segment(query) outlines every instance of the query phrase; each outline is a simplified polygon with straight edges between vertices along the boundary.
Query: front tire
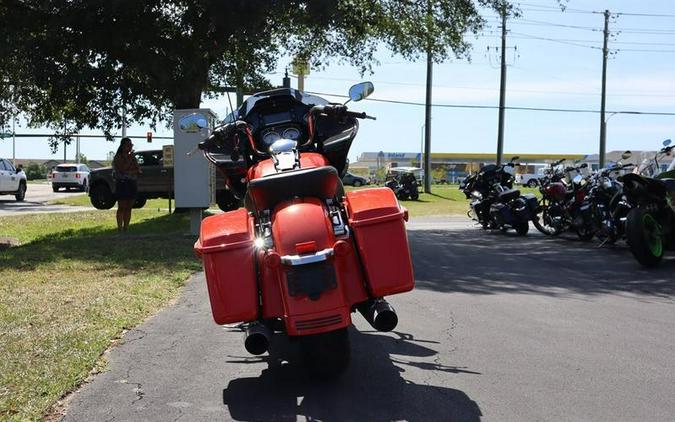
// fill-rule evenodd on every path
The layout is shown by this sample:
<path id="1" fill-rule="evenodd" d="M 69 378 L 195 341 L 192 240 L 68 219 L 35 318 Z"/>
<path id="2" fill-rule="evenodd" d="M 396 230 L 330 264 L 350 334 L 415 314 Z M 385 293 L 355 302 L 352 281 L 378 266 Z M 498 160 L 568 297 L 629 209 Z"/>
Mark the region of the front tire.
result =
<path id="1" fill-rule="evenodd" d="M 360 187 L 362 184 L 359 180 L 356 180 L 353 182 L 353 186 L 356 187 Z"/>
<path id="2" fill-rule="evenodd" d="M 322 378 L 332 378 L 341 374 L 347 367 L 351 358 L 351 349 L 348 330 L 346 327 L 345 328 L 325 333 L 300 337 L 300 343 L 303 357 L 308 369 L 312 375 Z"/>
<path id="3" fill-rule="evenodd" d="M 642 265 L 646 267 L 654 267 L 658 265 L 663 256 L 663 241 L 660 228 L 658 223 L 651 213 L 639 208 L 634 208 L 629 212 L 626 223 L 626 239 L 632 253 L 636 260 Z"/>
<path id="4" fill-rule="evenodd" d="M 19 185 L 19 188 L 15 196 L 16 201 L 21 202 L 23 202 L 25 198 L 25 194 L 27 189 L 26 183 L 22 180 Z"/>
<path id="5" fill-rule="evenodd" d="M 534 187 L 538 186 L 538 182 L 534 179 L 532 179 L 527 182 L 527 186 L 531 188 L 536 188 Z"/>
<path id="6" fill-rule="evenodd" d="M 97 184 L 90 188 L 90 200 L 92 204 L 96 209 L 105 210 L 110 209 L 114 206 L 116 201 L 112 194 L 110 189 L 107 185 L 103 184 Z"/>
<path id="7" fill-rule="evenodd" d="M 59 187 L 55 185 L 52 185 L 52 188 L 53 192 L 57 192 L 59 191 Z"/>

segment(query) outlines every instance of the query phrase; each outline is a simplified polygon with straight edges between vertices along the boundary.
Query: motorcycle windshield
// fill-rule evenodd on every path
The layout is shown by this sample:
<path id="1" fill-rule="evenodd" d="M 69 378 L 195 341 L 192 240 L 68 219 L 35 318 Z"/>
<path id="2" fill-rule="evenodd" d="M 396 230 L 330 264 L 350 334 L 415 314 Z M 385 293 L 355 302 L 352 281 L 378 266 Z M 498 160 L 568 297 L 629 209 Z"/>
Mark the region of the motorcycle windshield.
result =
<path id="1" fill-rule="evenodd" d="M 230 113 L 223 121 L 223 123 L 230 123 L 237 119 L 246 120 L 247 116 L 254 108 L 257 103 L 262 100 L 266 100 L 275 97 L 291 97 L 297 101 L 309 107 L 316 105 L 325 105 L 330 103 L 323 98 L 290 88 L 281 88 L 255 94 L 246 99 L 238 109 L 234 113 Z"/>

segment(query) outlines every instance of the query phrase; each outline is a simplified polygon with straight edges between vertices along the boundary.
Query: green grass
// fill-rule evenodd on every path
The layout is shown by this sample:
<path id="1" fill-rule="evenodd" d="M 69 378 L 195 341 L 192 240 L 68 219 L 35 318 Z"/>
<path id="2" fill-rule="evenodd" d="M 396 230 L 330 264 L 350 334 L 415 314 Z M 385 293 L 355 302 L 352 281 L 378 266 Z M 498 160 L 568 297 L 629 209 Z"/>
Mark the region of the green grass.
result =
<path id="1" fill-rule="evenodd" d="M 94 209 L 87 194 L 79 194 L 66 197 L 58 198 L 48 202 L 53 205 L 64 205 L 88 207 Z M 148 199 L 143 209 L 156 210 L 168 209 L 169 204 L 168 199 Z M 175 203 L 172 199 L 172 207 L 175 207 Z"/>
<path id="2" fill-rule="evenodd" d="M 129 232 L 121 236 L 116 233 L 113 211 L 101 211 L 8 217 L 0 217 L 0 234 L 19 239 L 21 246 L 0 251 L 0 421 L 39 420 L 58 399 L 81 383 L 99 360 L 102 353 L 126 328 L 133 327 L 171 301 L 189 275 L 201 267 L 192 252 L 193 237 L 184 235 L 189 225 L 186 215 L 169 215 L 148 210 L 134 211 Z"/>

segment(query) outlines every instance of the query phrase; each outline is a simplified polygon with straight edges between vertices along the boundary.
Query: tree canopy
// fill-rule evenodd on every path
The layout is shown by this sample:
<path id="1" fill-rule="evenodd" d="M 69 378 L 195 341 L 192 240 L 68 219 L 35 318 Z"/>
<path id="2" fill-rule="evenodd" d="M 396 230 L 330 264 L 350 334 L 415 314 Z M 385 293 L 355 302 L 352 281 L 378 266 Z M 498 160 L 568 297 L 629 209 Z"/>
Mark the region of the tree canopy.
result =
<path id="1" fill-rule="evenodd" d="M 121 109 L 126 109 L 127 121 L 153 125 L 171 119 L 173 108 L 198 108 L 202 99 L 224 85 L 258 89 L 272 86 L 266 77 L 275 68 L 279 59 L 295 55 L 307 58 L 313 65 L 320 68 L 332 62 L 350 63 L 366 74 L 374 63 L 374 53 L 381 44 L 407 59 L 414 60 L 431 51 L 434 61 L 440 62 L 452 57 L 467 58 L 470 45 L 465 38 L 466 33 L 479 33 L 484 23 L 478 8 L 512 8 L 506 0 L 124 0 L 4 0 L 0 5 L 0 34 L 5 42 L 0 45 L 0 74 L 0 123 L 7 122 L 17 110 L 25 114 L 31 124 L 49 126 L 62 133 L 75 132 L 84 127 L 100 129 L 109 134 L 122 127 Z"/>

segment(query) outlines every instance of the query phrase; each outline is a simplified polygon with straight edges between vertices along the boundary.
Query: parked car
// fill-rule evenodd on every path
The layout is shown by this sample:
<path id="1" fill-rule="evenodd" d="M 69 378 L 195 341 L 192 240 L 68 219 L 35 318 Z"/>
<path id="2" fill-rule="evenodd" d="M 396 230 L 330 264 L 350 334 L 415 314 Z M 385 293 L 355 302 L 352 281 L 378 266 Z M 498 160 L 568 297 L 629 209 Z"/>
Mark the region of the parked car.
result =
<path id="1" fill-rule="evenodd" d="M 58 192 L 60 188 L 64 188 L 68 191 L 72 188 L 85 192 L 89 184 L 90 170 L 85 164 L 59 164 L 51 172 L 50 177 L 53 191 Z"/>
<path id="2" fill-rule="evenodd" d="M 0 195 L 14 195 L 17 201 L 22 201 L 24 200 L 27 187 L 27 181 L 25 173 L 20 165 L 17 169 L 14 167 L 11 161 L 0 158 Z"/>
<path id="3" fill-rule="evenodd" d="M 172 166 L 163 166 L 163 150 L 135 151 L 135 155 L 142 172 L 138 177 L 138 193 L 134 208 L 142 208 L 146 203 L 148 199 L 163 198 L 167 199 L 174 198 L 174 170 Z M 90 174 L 90 181 L 89 194 L 92 205 L 98 209 L 109 209 L 113 207 L 117 200 L 115 196 L 115 183 L 112 166 L 93 170 Z M 238 208 L 242 203 L 225 186 L 224 180 L 218 171 L 216 178 L 216 202 L 221 210 L 226 211 Z"/>
<path id="4" fill-rule="evenodd" d="M 352 174 L 348 172 L 347 172 L 343 178 L 342 177 L 343 184 L 348 185 L 350 185 L 356 187 L 369 184 L 369 182 L 366 178 Z"/>

